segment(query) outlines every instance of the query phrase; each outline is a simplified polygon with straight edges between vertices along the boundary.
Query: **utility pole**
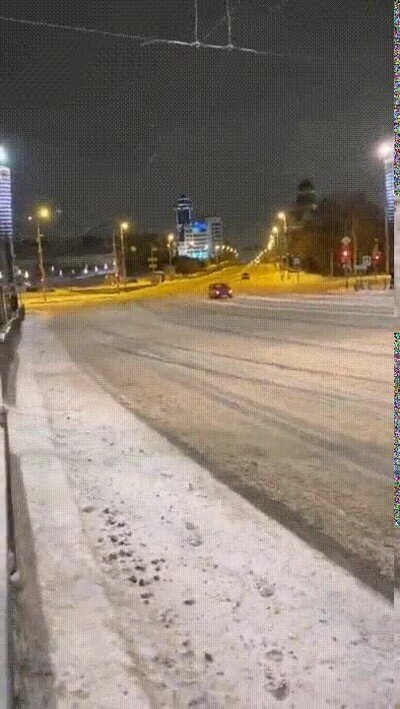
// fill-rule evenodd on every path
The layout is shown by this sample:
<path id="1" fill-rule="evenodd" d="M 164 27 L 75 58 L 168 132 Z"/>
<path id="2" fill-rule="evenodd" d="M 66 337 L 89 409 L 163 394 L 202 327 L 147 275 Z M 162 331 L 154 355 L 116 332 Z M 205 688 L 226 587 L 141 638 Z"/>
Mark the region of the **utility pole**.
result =
<path id="1" fill-rule="evenodd" d="M 113 250 L 114 271 L 114 275 L 117 281 L 118 290 L 119 292 L 119 272 L 118 259 L 116 245 L 116 237 L 114 231 L 112 236 Z"/>
<path id="2" fill-rule="evenodd" d="M 174 240 L 174 236 L 173 234 L 169 234 L 167 238 L 167 242 L 169 255 L 169 263 L 170 269 L 172 266 L 172 252 Z"/>
<path id="3" fill-rule="evenodd" d="M 44 301 L 47 301 L 46 282 L 46 276 L 44 266 L 43 256 L 42 241 L 42 235 L 40 229 L 40 221 L 38 215 L 37 220 L 37 241 L 38 257 L 39 271 L 40 273 L 42 290 Z"/>
<path id="4" fill-rule="evenodd" d="M 390 253 L 389 242 L 389 223 L 387 211 L 387 207 L 385 210 L 385 270 L 386 274 L 389 274 L 390 270 Z"/>
<path id="5" fill-rule="evenodd" d="M 351 233 L 353 245 L 353 273 L 355 274 L 357 270 L 356 265 L 357 267 L 357 260 L 358 256 L 357 251 L 358 246 L 357 243 L 357 236 L 355 226 L 355 220 L 354 213 L 352 213 L 351 218 Z"/>
<path id="6" fill-rule="evenodd" d="M 127 222 L 121 222 L 120 225 L 120 231 L 121 253 L 121 274 L 123 282 L 127 281 L 126 280 L 126 264 L 125 247 L 124 234 L 125 230 L 127 230 L 129 226 Z"/>

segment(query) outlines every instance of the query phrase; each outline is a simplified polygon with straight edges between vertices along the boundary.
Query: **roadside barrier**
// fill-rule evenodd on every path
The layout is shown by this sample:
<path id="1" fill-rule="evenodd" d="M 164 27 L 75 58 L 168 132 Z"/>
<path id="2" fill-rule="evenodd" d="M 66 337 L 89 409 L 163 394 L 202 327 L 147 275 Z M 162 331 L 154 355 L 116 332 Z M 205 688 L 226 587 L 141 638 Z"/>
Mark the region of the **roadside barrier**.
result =
<path id="1" fill-rule="evenodd" d="M 15 572 L 15 541 L 13 508 L 11 494 L 11 459 L 8 424 L 8 409 L 3 404 L 0 408 L 0 426 L 3 430 L 4 435 L 0 441 L 0 468 L 1 490 L 0 498 L 2 506 L 0 517 L 0 549 L 1 553 L 0 590 L 0 709 L 11 709 L 14 690 L 13 685 L 13 646 L 10 622 L 9 591 L 9 579 L 11 574 Z"/>
<path id="2" fill-rule="evenodd" d="M 375 290 L 380 289 L 386 290 L 390 288 L 391 282 L 390 277 L 381 277 L 374 279 L 370 279 L 356 278 L 354 281 L 354 289 L 356 292 L 360 290 Z"/>

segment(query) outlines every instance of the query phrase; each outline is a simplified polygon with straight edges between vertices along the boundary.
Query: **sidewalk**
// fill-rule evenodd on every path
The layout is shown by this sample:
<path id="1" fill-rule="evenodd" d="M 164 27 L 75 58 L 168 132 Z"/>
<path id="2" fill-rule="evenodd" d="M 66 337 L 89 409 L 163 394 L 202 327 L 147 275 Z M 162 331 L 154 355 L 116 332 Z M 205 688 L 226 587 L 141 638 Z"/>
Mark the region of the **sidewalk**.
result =
<path id="1" fill-rule="evenodd" d="M 6 495 L 6 473 L 5 456 L 4 435 L 2 429 L 0 429 L 0 565 L 0 669 L 0 709 L 8 709 L 8 702 L 7 698 L 9 692 L 8 671 L 8 578 L 7 560 L 8 556 L 7 541 L 7 518 Z"/>
<path id="2" fill-rule="evenodd" d="M 44 706 L 91 708 L 194 707 L 260 709 L 274 707 L 316 709 L 327 706 L 367 709 L 386 709 L 393 705 L 393 642 L 387 632 L 392 625 L 391 605 L 217 481 L 209 473 L 151 430 L 72 363 L 42 319 L 31 317 L 24 325 L 16 408 L 10 411 L 11 447 L 19 459 L 20 479 L 16 483 L 19 560 L 27 615 L 26 632 L 31 654 L 38 648 L 35 678 L 41 672 L 46 681 Z M 34 671 L 25 678 L 28 686 Z"/>

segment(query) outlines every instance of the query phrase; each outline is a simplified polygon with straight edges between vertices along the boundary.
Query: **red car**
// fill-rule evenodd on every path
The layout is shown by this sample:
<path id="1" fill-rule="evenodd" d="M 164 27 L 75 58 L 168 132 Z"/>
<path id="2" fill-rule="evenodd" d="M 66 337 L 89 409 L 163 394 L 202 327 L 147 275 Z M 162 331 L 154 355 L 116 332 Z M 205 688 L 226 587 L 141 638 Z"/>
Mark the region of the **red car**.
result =
<path id="1" fill-rule="evenodd" d="M 221 283 L 217 284 L 211 284 L 209 287 L 208 292 L 210 299 L 228 298 L 232 298 L 233 294 L 231 287 L 225 283 Z"/>

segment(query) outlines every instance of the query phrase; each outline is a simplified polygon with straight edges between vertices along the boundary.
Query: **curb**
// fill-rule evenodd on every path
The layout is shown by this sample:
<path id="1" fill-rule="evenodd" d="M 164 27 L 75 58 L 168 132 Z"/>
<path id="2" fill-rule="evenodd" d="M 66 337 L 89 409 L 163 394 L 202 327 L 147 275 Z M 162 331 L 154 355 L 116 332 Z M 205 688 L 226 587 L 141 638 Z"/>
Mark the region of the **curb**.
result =
<path id="1" fill-rule="evenodd" d="M 83 707 L 87 709 L 113 709 L 117 706 L 123 709 L 146 709 L 151 705 L 137 681 L 132 660 L 121 646 L 120 638 L 112 630 L 112 616 L 83 534 L 78 513 L 62 462 L 53 448 L 45 411 L 35 378 L 30 374 L 22 345 L 19 379 L 19 406 L 9 412 L 11 446 L 15 455 L 15 466 L 13 480 L 14 510 L 17 533 L 17 555 L 21 580 L 24 636 L 22 643 L 29 655 L 23 661 L 21 684 L 29 707 L 43 706 L 60 708 Z"/>

